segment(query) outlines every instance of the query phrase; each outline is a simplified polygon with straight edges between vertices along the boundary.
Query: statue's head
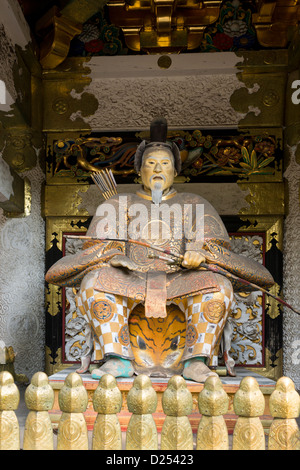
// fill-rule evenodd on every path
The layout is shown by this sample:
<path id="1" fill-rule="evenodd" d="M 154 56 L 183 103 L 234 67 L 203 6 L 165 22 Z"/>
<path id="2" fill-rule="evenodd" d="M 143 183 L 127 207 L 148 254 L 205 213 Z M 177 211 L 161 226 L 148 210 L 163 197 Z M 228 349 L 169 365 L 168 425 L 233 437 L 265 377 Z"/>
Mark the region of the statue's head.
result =
<path id="1" fill-rule="evenodd" d="M 145 190 L 151 191 L 154 202 L 160 202 L 161 195 L 168 190 L 172 186 L 175 176 L 180 173 L 181 167 L 181 162 L 180 153 L 177 144 L 166 142 L 167 132 L 167 121 L 163 118 L 157 118 L 152 121 L 150 128 L 150 142 L 144 141 L 138 146 L 135 157 L 135 169 L 140 176 Z"/>

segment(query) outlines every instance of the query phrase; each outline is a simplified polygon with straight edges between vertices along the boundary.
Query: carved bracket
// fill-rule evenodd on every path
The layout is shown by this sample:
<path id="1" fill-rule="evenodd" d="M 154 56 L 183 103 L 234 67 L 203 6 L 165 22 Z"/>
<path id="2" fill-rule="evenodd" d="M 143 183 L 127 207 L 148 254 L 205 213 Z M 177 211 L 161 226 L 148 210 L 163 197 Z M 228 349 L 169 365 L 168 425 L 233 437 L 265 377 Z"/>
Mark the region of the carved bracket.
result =
<path id="1" fill-rule="evenodd" d="M 67 57 L 71 41 L 75 35 L 81 33 L 81 25 L 73 21 L 69 18 L 66 18 L 60 15 L 57 7 L 53 7 L 37 24 L 37 33 L 41 33 L 48 30 L 49 32 L 44 36 L 43 41 L 40 47 L 40 63 L 44 69 L 53 69 L 62 62 Z"/>
<path id="2" fill-rule="evenodd" d="M 142 3 L 138 1 L 128 2 L 120 2 L 116 0 L 110 0 L 108 3 L 109 13 L 111 22 L 120 27 L 124 34 L 127 47 L 135 51 L 143 50 L 149 52 L 157 52 L 163 50 L 166 52 L 179 52 L 184 49 L 192 50 L 198 47 L 201 42 L 205 28 L 217 20 L 218 18 L 222 1 L 205 1 L 201 2 L 184 0 L 179 4 L 172 0 L 148 0 Z"/>
<path id="3" fill-rule="evenodd" d="M 55 6 L 48 11 L 36 24 L 36 32 L 43 38 L 40 47 L 40 63 L 44 69 L 54 69 L 66 59 L 69 51 L 71 40 L 77 35 L 81 33 L 83 23 L 93 16 L 97 12 L 102 9 L 108 0 L 70 0 L 61 11 Z"/>
<path id="4" fill-rule="evenodd" d="M 257 33 L 257 38 L 260 44 L 265 47 L 286 47 L 289 39 L 290 30 L 298 26 L 298 24 L 300 17 L 300 4 L 298 0 L 260 0 L 258 3 L 258 8 L 257 13 L 253 14 L 253 24 Z"/>

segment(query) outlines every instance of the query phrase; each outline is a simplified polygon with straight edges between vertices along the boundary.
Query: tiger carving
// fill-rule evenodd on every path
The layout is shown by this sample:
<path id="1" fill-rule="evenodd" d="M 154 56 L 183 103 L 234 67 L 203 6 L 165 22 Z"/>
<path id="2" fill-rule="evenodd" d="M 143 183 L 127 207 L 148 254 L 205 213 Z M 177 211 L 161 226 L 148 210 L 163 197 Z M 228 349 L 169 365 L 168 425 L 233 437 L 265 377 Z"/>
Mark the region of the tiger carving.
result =
<path id="1" fill-rule="evenodd" d="M 145 310 L 143 305 L 139 304 L 133 309 L 128 322 L 131 347 L 134 357 L 133 365 L 136 372 L 158 377 L 168 377 L 171 375 L 180 374 L 183 367 L 181 361 L 185 347 L 186 333 L 186 322 L 185 315 L 176 304 L 171 304 L 167 306 L 167 317 L 161 318 L 157 318 L 153 317 L 149 318 L 145 316 Z"/>

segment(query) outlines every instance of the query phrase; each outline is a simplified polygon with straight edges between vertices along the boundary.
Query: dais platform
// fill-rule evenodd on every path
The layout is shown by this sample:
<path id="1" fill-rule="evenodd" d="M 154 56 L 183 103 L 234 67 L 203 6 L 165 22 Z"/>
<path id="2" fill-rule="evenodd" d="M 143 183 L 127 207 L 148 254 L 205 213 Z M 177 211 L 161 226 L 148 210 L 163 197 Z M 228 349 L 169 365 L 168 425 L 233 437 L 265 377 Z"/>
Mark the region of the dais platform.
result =
<path id="1" fill-rule="evenodd" d="M 220 376 L 224 389 L 229 397 L 229 406 L 228 413 L 224 416 L 228 429 L 230 435 L 233 431 L 238 416 L 234 413 L 233 404 L 233 398 L 239 387 L 241 380 L 247 376 L 251 376 L 256 379 L 265 398 L 265 408 L 264 415 L 260 416 L 266 435 L 273 419 L 270 413 L 269 406 L 269 399 L 271 394 L 275 388 L 276 382 L 270 379 L 242 368 L 236 368 L 236 377 L 224 376 Z M 55 399 L 53 407 L 50 413 L 53 428 L 57 428 L 61 414 L 58 399 L 58 395 L 68 374 L 75 372 L 78 366 L 73 366 L 56 373 L 49 377 L 49 382 L 53 389 L 55 394 Z M 84 414 L 88 430 L 92 430 L 97 414 L 93 408 L 93 394 L 98 385 L 99 381 L 92 378 L 91 374 L 87 373 L 81 375 L 85 387 L 88 393 L 88 408 Z M 118 378 L 117 382 L 123 398 L 122 410 L 118 415 L 122 431 L 126 431 L 131 415 L 127 407 L 127 394 L 132 387 L 135 376 L 131 378 Z M 152 385 L 157 393 L 158 399 L 157 410 L 153 415 L 157 428 L 158 432 L 160 432 L 166 415 L 164 414 L 162 406 L 162 396 L 168 384 L 169 378 L 159 378 L 151 377 Z M 203 384 L 186 380 L 187 386 L 192 394 L 193 400 L 193 411 L 189 418 L 194 433 L 198 432 L 197 431 L 201 415 L 198 408 L 198 396 L 203 388 Z"/>

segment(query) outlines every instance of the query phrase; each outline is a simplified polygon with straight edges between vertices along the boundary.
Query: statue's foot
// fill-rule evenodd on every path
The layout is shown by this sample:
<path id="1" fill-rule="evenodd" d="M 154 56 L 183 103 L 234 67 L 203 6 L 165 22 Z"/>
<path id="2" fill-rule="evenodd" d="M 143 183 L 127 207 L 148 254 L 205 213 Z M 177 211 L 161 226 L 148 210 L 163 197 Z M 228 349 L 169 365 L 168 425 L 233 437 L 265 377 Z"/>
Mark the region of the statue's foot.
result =
<path id="1" fill-rule="evenodd" d="M 130 360 L 124 359 L 117 357 L 113 357 L 115 358 L 110 358 L 100 367 L 96 369 L 93 369 L 92 374 L 92 378 L 97 380 L 101 378 L 104 374 L 110 374 L 116 377 L 132 377 L 134 373 L 134 369 Z"/>
<path id="2" fill-rule="evenodd" d="M 92 359 L 88 356 L 81 358 L 81 366 L 78 370 L 77 368 L 76 371 L 78 374 L 82 374 L 88 371 L 91 360 Z"/>
<path id="3" fill-rule="evenodd" d="M 190 380 L 201 383 L 204 383 L 209 376 L 216 376 L 218 375 L 214 372 L 213 372 L 205 365 L 203 361 L 197 358 L 195 358 L 185 362 L 185 364 L 184 369 L 182 374 L 185 379 Z"/>

